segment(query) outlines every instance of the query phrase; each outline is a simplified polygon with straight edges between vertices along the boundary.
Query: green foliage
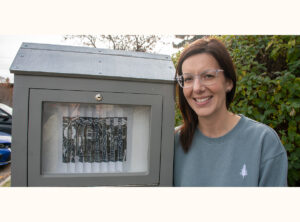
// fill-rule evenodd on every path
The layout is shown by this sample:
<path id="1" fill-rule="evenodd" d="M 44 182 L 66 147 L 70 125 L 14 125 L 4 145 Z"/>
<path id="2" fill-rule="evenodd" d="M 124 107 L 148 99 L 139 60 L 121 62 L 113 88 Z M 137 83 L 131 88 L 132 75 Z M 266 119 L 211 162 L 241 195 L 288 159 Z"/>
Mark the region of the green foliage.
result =
<path id="1" fill-rule="evenodd" d="M 176 103 L 175 118 L 175 126 L 177 126 L 181 125 L 183 121 L 182 118 L 178 105 L 178 95 L 176 95 Z M 182 51 L 178 51 L 176 54 L 172 55 L 172 60 L 175 67 L 177 67 L 177 62 L 179 59 L 181 52 Z"/>
<path id="2" fill-rule="evenodd" d="M 266 124 L 273 128 L 278 134 L 287 151 L 289 163 L 288 182 L 290 186 L 300 186 L 300 36 L 219 36 L 218 38 L 223 41 L 230 53 L 235 64 L 238 78 L 236 93 L 235 98 L 231 106 L 231 110 L 235 113 L 240 113 L 258 121 Z M 176 123 L 180 123 L 180 118 L 176 117 Z"/>
<path id="3" fill-rule="evenodd" d="M 181 52 L 182 51 L 178 51 L 178 52 L 172 55 L 172 60 L 175 67 L 177 67 L 177 63 L 179 59 Z"/>

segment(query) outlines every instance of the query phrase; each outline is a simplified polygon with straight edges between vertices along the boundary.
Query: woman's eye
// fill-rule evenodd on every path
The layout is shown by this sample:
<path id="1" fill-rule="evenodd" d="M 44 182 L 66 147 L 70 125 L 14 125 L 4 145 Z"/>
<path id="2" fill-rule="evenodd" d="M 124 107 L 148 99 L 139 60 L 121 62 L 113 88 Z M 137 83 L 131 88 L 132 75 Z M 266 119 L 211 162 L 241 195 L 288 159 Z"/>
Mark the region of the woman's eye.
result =
<path id="1" fill-rule="evenodd" d="M 206 79 L 211 79 L 215 78 L 215 76 L 211 74 L 207 74 L 203 75 L 203 78 Z"/>
<path id="2" fill-rule="evenodd" d="M 193 81 L 193 77 L 185 77 L 184 80 L 184 82 L 188 82 Z"/>

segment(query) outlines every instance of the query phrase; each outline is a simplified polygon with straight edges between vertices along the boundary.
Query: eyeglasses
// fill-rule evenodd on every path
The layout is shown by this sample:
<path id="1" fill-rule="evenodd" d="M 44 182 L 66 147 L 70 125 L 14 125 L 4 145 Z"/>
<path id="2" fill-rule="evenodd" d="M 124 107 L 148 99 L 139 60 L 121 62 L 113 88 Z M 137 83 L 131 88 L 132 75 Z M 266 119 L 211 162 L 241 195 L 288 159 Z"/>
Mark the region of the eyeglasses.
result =
<path id="1" fill-rule="evenodd" d="M 196 78 L 199 78 L 202 85 L 207 86 L 215 84 L 217 80 L 218 73 L 223 71 L 222 69 L 219 69 L 215 70 L 207 70 L 204 72 L 196 75 L 188 73 L 185 73 L 179 76 L 176 76 L 176 79 L 179 85 L 183 88 L 188 88 L 193 86 Z"/>

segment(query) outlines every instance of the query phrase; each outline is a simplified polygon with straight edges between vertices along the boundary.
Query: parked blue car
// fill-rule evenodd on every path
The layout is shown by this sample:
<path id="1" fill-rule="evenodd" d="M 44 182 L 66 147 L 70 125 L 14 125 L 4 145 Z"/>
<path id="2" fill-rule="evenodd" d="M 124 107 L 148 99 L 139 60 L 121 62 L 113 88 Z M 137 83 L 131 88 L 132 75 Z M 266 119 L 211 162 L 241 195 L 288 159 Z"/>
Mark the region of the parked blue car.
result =
<path id="1" fill-rule="evenodd" d="M 0 132 L 4 132 L 10 134 L 11 134 L 12 120 L 12 108 L 8 106 L 5 104 L 0 103 Z"/>
<path id="2" fill-rule="evenodd" d="M 11 135 L 8 134 L 3 132 L 0 132 L 0 166 L 3 165 L 9 164 L 11 161 Z"/>

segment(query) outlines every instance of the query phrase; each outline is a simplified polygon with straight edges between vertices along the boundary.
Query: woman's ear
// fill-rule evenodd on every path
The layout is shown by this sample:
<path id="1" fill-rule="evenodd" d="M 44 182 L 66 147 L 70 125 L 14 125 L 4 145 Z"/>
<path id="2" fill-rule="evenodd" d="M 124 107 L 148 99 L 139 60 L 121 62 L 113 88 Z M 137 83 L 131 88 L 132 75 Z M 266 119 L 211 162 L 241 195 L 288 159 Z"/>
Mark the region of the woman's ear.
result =
<path id="1" fill-rule="evenodd" d="M 231 91 L 233 87 L 233 83 L 232 80 L 228 79 L 226 81 L 226 93 L 227 93 Z"/>

